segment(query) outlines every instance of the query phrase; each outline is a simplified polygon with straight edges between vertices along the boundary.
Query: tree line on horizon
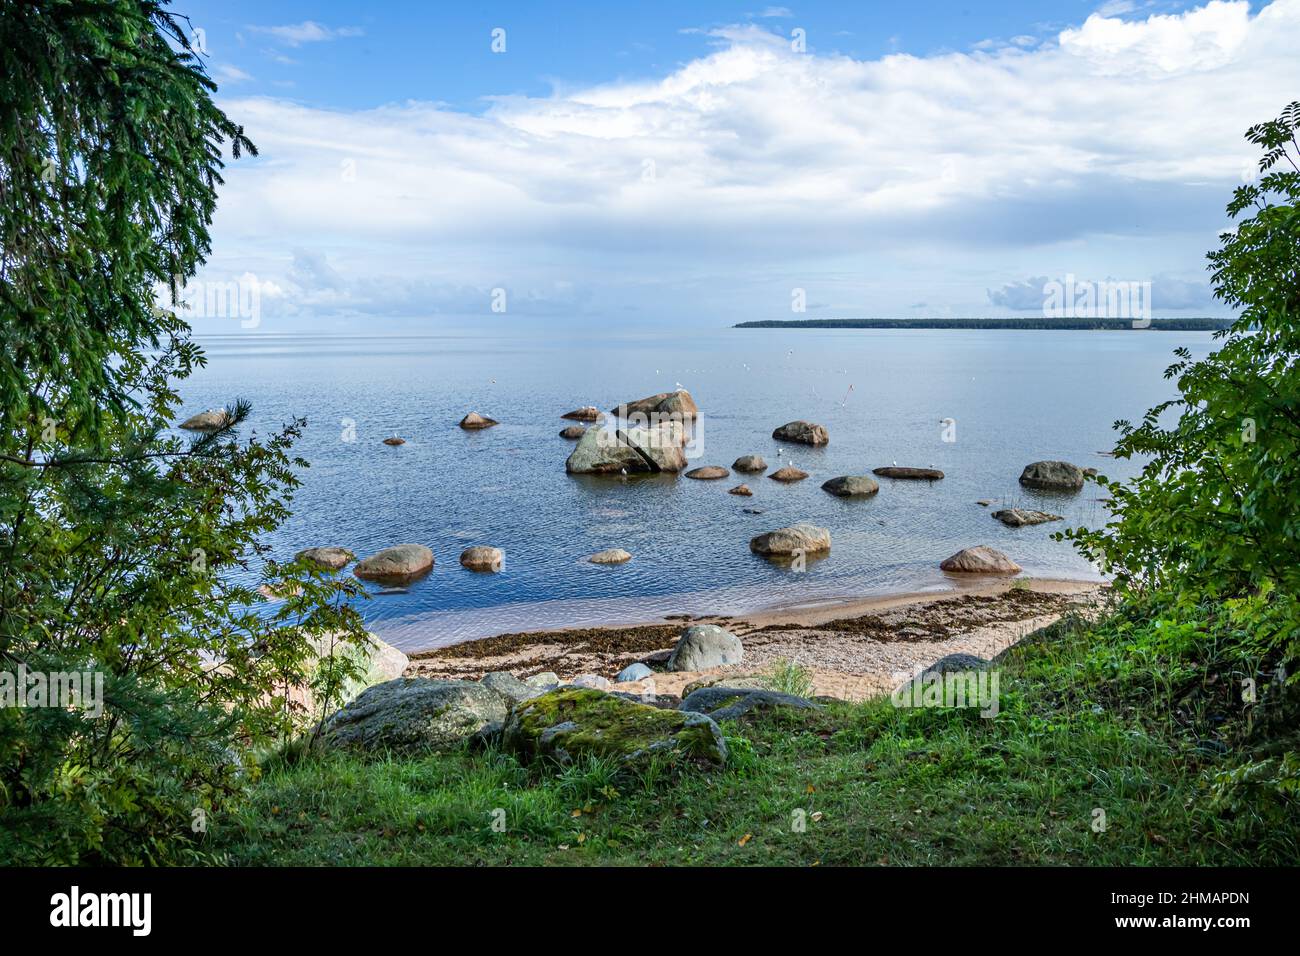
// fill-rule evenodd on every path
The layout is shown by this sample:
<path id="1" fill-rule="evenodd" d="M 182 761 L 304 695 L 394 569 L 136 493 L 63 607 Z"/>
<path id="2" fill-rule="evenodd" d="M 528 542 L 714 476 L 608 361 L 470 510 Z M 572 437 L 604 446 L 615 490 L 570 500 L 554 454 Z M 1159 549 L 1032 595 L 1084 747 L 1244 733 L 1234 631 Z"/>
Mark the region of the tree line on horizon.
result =
<path id="1" fill-rule="evenodd" d="M 1207 317 L 1169 318 L 1153 318 L 1148 326 L 1135 326 L 1132 319 L 1114 318 L 1035 317 L 1017 318 L 971 318 L 862 318 L 775 320 L 753 320 L 735 324 L 732 328 L 812 328 L 835 329 L 979 329 L 1112 331 L 1116 330 L 1205 331 L 1216 332 L 1233 326 L 1233 320 Z"/>

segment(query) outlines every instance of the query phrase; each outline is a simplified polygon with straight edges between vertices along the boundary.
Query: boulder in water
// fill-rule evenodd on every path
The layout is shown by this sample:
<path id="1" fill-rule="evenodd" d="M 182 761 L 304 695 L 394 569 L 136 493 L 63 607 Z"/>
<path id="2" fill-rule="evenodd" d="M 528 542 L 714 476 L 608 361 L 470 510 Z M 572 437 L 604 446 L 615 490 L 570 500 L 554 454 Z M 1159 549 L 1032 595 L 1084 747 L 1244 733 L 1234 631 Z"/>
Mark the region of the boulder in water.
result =
<path id="1" fill-rule="evenodd" d="M 960 551 L 944 560 L 940 566 L 942 570 L 957 573 L 994 574 L 1012 574 L 1020 572 L 1021 568 L 1004 553 L 988 546 L 977 546 Z"/>
<path id="2" fill-rule="evenodd" d="M 360 561 L 352 571 L 357 578 L 384 584 L 399 584 L 408 582 L 430 570 L 435 561 L 431 549 L 419 544 L 400 544 L 385 549 Z"/>
<path id="3" fill-rule="evenodd" d="M 492 427 L 499 424 L 497 421 L 482 415 L 477 412 L 469 412 L 459 423 L 459 427 L 465 430 L 480 430 Z"/>
<path id="4" fill-rule="evenodd" d="M 759 535 L 751 539 L 750 546 L 752 552 L 769 557 L 792 557 L 802 554 L 813 554 L 829 551 L 831 547 L 831 536 L 828 529 L 807 523 L 801 523 Z"/>
<path id="5" fill-rule="evenodd" d="M 1032 463 L 1025 467 L 1019 479 L 1020 483 L 1028 487 L 1046 490 L 1075 491 L 1082 489 L 1085 479 L 1083 470 L 1068 462 L 1056 460 L 1045 460 Z"/>
<path id="6" fill-rule="evenodd" d="M 841 476 L 829 480 L 821 486 L 827 492 L 838 497 L 867 497 L 875 494 L 880 490 L 877 482 L 866 476 Z"/>
<path id="7" fill-rule="evenodd" d="M 776 428 L 772 434 L 773 439 L 780 441 L 797 443 L 813 446 L 823 446 L 828 444 L 829 438 L 827 429 L 821 425 L 802 420 L 796 420 Z"/>

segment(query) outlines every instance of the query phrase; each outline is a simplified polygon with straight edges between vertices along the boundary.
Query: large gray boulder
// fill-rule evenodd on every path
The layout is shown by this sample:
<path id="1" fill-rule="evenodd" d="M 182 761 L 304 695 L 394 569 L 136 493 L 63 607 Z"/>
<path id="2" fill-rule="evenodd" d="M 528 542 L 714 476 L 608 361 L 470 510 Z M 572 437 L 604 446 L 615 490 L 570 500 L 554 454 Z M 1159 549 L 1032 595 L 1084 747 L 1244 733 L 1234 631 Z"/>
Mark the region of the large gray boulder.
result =
<path id="1" fill-rule="evenodd" d="M 611 410 L 611 414 L 622 419 L 642 417 L 646 423 L 651 425 L 669 418 L 684 422 L 698 417 L 699 413 L 698 407 L 689 392 L 683 389 L 672 392 L 660 393 L 620 405 Z"/>
<path id="2" fill-rule="evenodd" d="M 944 560 L 940 566 L 942 570 L 955 573 L 992 574 L 1012 574 L 1020 572 L 1021 568 L 1004 553 L 988 546 L 977 546 L 960 551 Z"/>
<path id="3" fill-rule="evenodd" d="M 764 459 L 758 455 L 745 455 L 740 457 L 733 463 L 732 468 L 737 471 L 748 473 L 760 473 L 766 470 L 768 465 Z"/>
<path id="4" fill-rule="evenodd" d="M 813 446 L 822 446 L 828 444 L 829 438 L 827 429 L 822 425 L 802 420 L 797 420 L 784 424 L 773 431 L 772 436 L 775 440 L 803 444 Z"/>
<path id="5" fill-rule="evenodd" d="M 1076 491 L 1083 487 L 1085 480 L 1084 471 L 1077 466 L 1065 461 L 1047 460 L 1031 463 L 1025 467 L 1019 480 L 1021 484 L 1029 487 L 1047 490 Z"/>
<path id="6" fill-rule="evenodd" d="M 876 494 L 880 490 L 877 482 L 867 476 L 841 476 L 829 480 L 821 486 L 827 492 L 838 497 L 864 497 Z"/>
<path id="7" fill-rule="evenodd" d="M 811 554 L 829 551 L 831 547 L 831 537 L 828 529 L 807 523 L 801 523 L 759 535 L 751 539 L 750 546 L 752 552 L 769 557 L 791 557 L 801 554 Z"/>
<path id="8" fill-rule="evenodd" d="M 705 713 L 718 722 L 737 718 L 754 710 L 776 707 L 789 707 L 797 709 L 820 709 L 818 705 L 802 697 L 768 689 L 722 686 L 714 686 L 696 690 L 685 697 L 679 706 L 679 710 Z"/>
<path id="9" fill-rule="evenodd" d="M 416 544 L 399 544 L 385 549 L 360 561 L 353 570 L 354 575 L 361 579 L 386 584 L 399 584 L 406 583 L 429 571 L 434 563 L 434 557 L 430 549 L 425 546 Z"/>
<path id="10" fill-rule="evenodd" d="M 650 471 L 675 473 L 683 471 L 687 465 L 684 449 L 687 439 L 684 426 L 678 421 L 668 420 L 646 427 L 637 426 L 619 430 L 618 438 L 632 447 L 648 462 Z"/>
<path id="11" fill-rule="evenodd" d="M 670 420 L 653 427 L 632 427 L 614 430 L 592 427 L 582 436 L 566 461 L 566 471 L 571 474 L 645 474 L 661 472 L 678 472 L 686 468 L 684 427 Z"/>
<path id="12" fill-rule="evenodd" d="M 485 736 L 499 730 L 507 717 L 509 709 L 505 698 L 494 690 L 476 683 L 414 678 L 390 680 L 369 688 L 344 708 L 329 716 L 322 724 L 320 738 L 325 745 L 362 752 L 448 750 L 471 738 Z"/>
<path id="13" fill-rule="evenodd" d="M 492 672 L 485 675 L 479 682 L 483 686 L 502 696 L 510 706 L 540 695 L 550 689 L 550 686 L 531 684 L 517 678 L 508 672 Z"/>
<path id="14" fill-rule="evenodd" d="M 508 718 L 502 734 L 503 744 L 527 759 L 547 757 L 565 765 L 589 755 L 613 760 L 625 765 L 640 766 L 657 758 L 670 764 L 681 763 L 717 767 L 726 763 L 727 749 L 720 730 L 715 722 L 703 714 L 652 707 L 621 696 L 587 688 L 561 688 L 516 706 Z"/>
<path id="15" fill-rule="evenodd" d="M 716 625 L 691 625 L 684 629 L 667 662 L 667 669 L 671 671 L 693 671 L 739 663 L 743 658 L 743 647 L 739 638 L 730 632 Z"/>

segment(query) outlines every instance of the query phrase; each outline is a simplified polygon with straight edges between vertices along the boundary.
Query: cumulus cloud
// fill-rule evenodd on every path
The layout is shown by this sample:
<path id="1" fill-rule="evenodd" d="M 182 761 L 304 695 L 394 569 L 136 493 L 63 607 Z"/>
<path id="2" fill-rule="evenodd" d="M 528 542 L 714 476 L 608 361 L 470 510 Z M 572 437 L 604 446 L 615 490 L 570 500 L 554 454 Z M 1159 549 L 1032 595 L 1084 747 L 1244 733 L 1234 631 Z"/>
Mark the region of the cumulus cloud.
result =
<path id="1" fill-rule="evenodd" d="M 1252 153 L 1241 137 L 1245 126 L 1274 116 L 1300 89 L 1293 39 L 1300 31 L 1300 0 L 1279 0 L 1251 15 L 1248 3 L 1215 1 L 1193 11 L 1134 20 L 1096 14 L 1050 41 L 925 57 L 897 54 L 872 60 L 794 51 L 788 37 L 751 24 L 714 30 L 716 49 L 657 80 L 601 84 L 540 97 L 500 96 L 480 115 L 425 102 L 404 102 L 361 111 L 331 111 L 271 98 L 230 99 L 222 103 L 259 145 L 263 157 L 231 165 L 218 216 L 216 247 L 230 267 L 288 280 L 308 248 L 328 257 L 346 289 L 320 283 L 351 311 L 384 311 L 426 296 L 452 307 L 500 285 L 534 290 L 542 303 L 564 282 L 579 290 L 563 307 L 595 309 L 619 300 L 716 309 L 732 318 L 780 315 L 796 285 L 829 309 L 876 315 L 907 310 L 920 293 L 936 310 L 994 305 L 1015 311 L 1022 290 L 1003 288 L 1007 274 L 1106 274 L 1131 269 L 1150 275 L 1195 269 L 1223 224 L 1222 208 Z"/>

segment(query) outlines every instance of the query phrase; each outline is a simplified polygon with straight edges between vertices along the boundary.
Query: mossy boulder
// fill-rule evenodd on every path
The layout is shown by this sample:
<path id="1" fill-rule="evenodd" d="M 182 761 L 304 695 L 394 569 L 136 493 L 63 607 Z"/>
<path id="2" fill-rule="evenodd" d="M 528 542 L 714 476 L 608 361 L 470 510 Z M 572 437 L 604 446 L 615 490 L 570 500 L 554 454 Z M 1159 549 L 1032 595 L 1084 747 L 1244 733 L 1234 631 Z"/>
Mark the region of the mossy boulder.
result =
<path id="1" fill-rule="evenodd" d="M 702 714 L 660 709 L 593 689 L 565 687 L 517 705 L 506 722 L 503 735 L 504 744 L 526 758 L 549 757 L 566 764 L 587 755 L 610 758 L 629 765 L 641 764 L 657 756 L 670 762 L 714 767 L 724 765 L 727 755 L 726 745 L 716 722 Z"/>

